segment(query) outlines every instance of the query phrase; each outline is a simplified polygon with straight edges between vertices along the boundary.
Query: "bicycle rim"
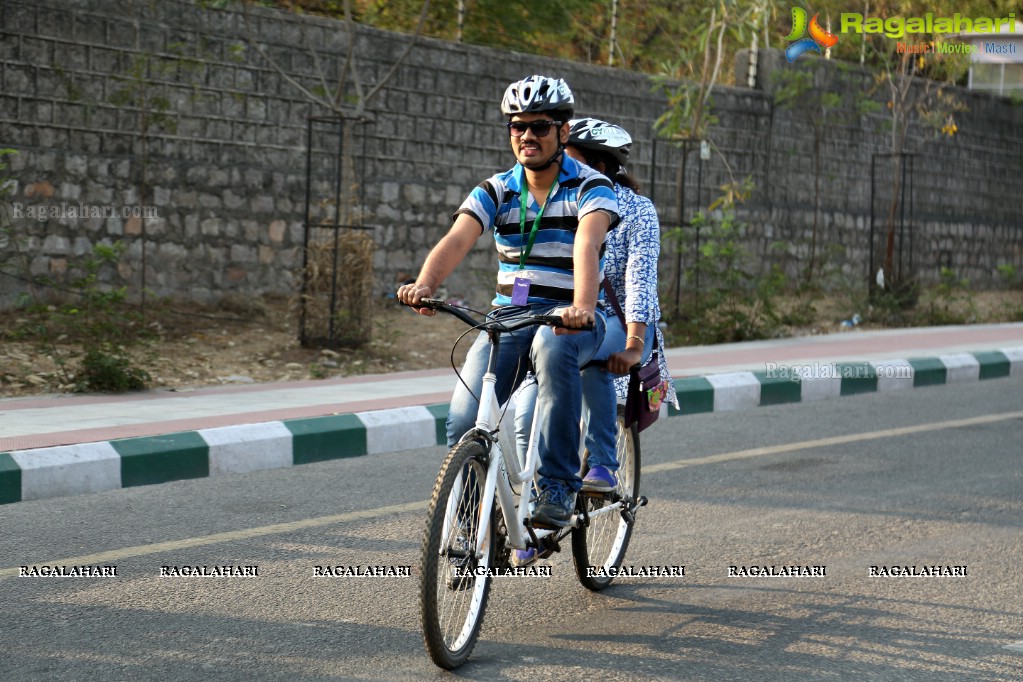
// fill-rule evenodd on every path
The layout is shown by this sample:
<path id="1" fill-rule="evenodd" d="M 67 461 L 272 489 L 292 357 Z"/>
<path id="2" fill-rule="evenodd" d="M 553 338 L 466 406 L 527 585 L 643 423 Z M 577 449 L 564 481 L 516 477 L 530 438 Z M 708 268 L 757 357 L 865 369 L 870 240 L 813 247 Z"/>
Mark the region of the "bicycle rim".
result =
<path id="1" fill-rule="evenodd" d="M 477 441 L 466 441 L 455 446 L 449 453 L 439 473 L 430 504 L 422 551 L 420 582 L 422 624 L 425 644 L 430 657 L 438 666 L 448 669 L 456 668 L 467 660 L 478 638 L 490 590 L 490 577 L 471 575 L 478 569 L 489 568 L 493 565 L 495 528 L 492 509 L 489 527 L 480 556 L 476 557 L 471 549 L 476 543 L 480 521 L 479 507 L 482 499 L 488 458 L 485 448 Z"/>
<path id="2" fill-rule="evenodd" d="M 596 591 L 603 589 L 611 583 L 614 577 L 607 575 L 610 569 L 616 569 L 620 567 L 629 543 L 634 523 L 627 521 L 618 510 L 590 518 L 588 525 L 579 526 L 572 531 L 572 542 L 573 558 L 580 581 L 586 588 Z M 617 456 L 619 463 L 617 492 L 622 498 L 635 499 L 639 494 L 640 453 L 638 432 L 635 426 L 624 428 L 623 407 L 619 406 L 616 444 Z M 587 512 L 597 511 L 609 502 L 602 497 L 579 495 L 580 504 L 586 505 Z M 596 575 L 590 575 L 591 569 L 598 569 Z"/>

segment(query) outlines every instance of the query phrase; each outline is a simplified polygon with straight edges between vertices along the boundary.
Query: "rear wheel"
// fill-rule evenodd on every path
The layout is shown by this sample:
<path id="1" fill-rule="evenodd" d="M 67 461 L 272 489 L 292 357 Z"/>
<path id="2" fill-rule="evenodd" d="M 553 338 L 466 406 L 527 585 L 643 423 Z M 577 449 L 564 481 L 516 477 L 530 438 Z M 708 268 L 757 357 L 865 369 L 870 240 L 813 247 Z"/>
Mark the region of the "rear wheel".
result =
<path id="1" fill-rule="evenodd" d="M 573 557 L 579 579 L 583 586 L 591 590 L 598 591 L 607 587 L 613 579 L 613 571 L 621 566 L 633 529 L 634 517 L 618 510 L 590 517 L 588 525 L 581 525 L 572 530 L 572 545 Z M 639 497 L 640 452 L 639 437 L 636 425 L 624 428 L 624 407 L 618 406 L 616 449 L 619 466 L 617 474 L 618 484 L 614 492 L 607 495 L 592 495 L 580 492 L 578 505 L 585 506 L 586 514 L 591 514 L 618 499 L 633 501 Z"/>
<path id="2" fill-rule="evenodd" d="M 496 532 L 493 507 L 489 510 L 490 521 L 480 554 L 475 553 L 481 517 L 480 510 L 489 455 L 481 443 L 469 440 L 456 445 L 449 453 L 438 475 L 427 516 L 427 525 L 423 543 L 420 584 L 422 621 L 425 645 L 433 661 L 442 668 L 455 669 L 466 661 L 475 645 L 481 628 L 490 590 L 490 578 L 486 573 L 494 564 Z"/>

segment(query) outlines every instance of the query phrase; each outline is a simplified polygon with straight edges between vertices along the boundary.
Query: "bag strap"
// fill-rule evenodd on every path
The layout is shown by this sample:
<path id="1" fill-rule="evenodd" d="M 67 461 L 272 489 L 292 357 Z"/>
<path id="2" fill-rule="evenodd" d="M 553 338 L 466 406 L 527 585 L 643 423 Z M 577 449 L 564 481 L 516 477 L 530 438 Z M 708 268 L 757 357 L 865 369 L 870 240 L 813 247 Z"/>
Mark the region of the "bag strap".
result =
<path id="1" fill-rule="evenodd" d="M 616 295 L 612 289 L 606 277 L 605 277 L 602 282 L 603 289 L 613 309 L 622 323 L 623 328 L 627 328 L 624 313 L 621 308 Z"/>
<path id="2" fill-rule="evenodd" d="M 607 278 L 605 277 L 602 282 L 603 289 L 608 298 L 613 309 L 622 323 L 623 329 L 627 329 L 627 324 L 624 313 L 619 303 L 616 295 L 611 287 Z M 659 341 L 657 333 L 655 329 L 654 339 L 655 343 L 651 358 L 659 352 Z"/>

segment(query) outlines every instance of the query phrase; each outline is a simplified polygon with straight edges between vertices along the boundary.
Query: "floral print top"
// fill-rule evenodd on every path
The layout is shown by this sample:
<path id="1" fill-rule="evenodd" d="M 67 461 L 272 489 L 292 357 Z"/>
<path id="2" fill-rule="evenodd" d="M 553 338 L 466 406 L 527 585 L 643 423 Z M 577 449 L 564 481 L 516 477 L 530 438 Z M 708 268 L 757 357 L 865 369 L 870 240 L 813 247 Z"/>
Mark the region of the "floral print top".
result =
<path id="1" fill-rule="evenodd" d="M 668 382 L 669 388 L 667 399 L 679 410 L 679 404 L 664 355 L 664 339 L 657 325 L 660 320 L 657 281 L 660 250 L 660 230 L 658 217 L 653 203 L 647 198 L 637 194 L 627 187 L 615 183 L 621 221 L 617 227 L 609 233 L 606 243 L 604 274 L 614 292 L 625 315 L 626 322 L 641 322 L 654 328 L 660 353 L 659 364 L 662 380 Z M 630 376 L 625 375 L 615 378 L 616 393 L 620 399 L 626 399 Z M 613 309 L 608 305 L 608 315 L 615 315 Z"/>

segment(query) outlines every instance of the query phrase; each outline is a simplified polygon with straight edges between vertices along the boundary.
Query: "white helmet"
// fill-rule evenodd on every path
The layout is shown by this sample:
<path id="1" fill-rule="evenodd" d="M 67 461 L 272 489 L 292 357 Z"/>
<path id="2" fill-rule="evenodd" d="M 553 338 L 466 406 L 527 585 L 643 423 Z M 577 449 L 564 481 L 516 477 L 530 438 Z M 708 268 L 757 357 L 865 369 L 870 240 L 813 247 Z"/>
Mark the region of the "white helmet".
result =
<path id="1" fill-rule="evenodd" d="M 555 79 L 537 75 L 533 75 L 507 86 L 501 105 L 501 113 L 507 116 L 523 113 L 558 111 L 574 112 L 574 96 L 565 81 L 561 79 Z"/>
<path id="2" fill-rule="evenodd" d="M 570 128 L 569 139 L 567 144 L 585 149 L 608 153 L 616 159 L 620 166 L 625 166 L 631 153 L 632 138 L 622 127 L 594 118 L 583 118 L 569 121 Z"/>

